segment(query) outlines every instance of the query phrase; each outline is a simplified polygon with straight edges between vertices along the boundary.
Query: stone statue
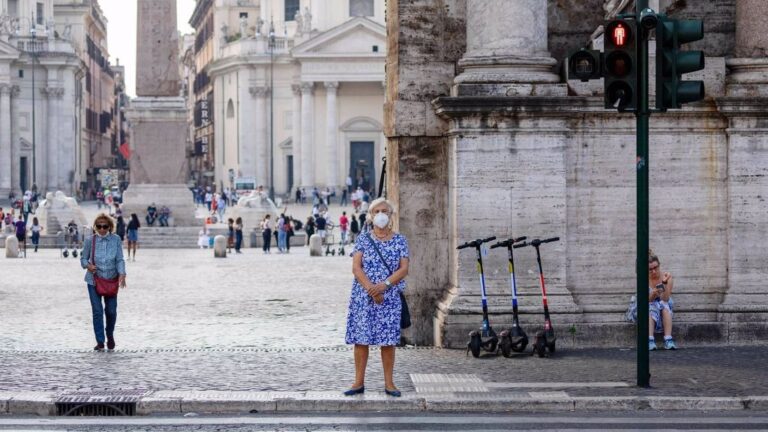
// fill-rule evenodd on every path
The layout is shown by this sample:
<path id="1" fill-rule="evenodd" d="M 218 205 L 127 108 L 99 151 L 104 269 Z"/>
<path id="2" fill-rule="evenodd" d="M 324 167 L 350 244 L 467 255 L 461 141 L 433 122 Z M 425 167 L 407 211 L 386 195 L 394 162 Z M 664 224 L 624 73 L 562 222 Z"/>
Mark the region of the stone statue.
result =
<path id="1" fill-rule="evenodd" d="M 294 19 L 296 23 L 296 36 L 301 36 L 303 33 L 303 18 L 301 13 L 298 9 L 295 14 Z"/>
<path id="2" fill-rule="evenodd" d="M 55 22 L 53 18 L 49 18 L 46 23 L 46 29 L 47 37 L 52 40 L 55 36 Z"/>
<path id="3" fill-rule="evenodd" d="M 257 20 L 256 25 L 256 36 L 261 36 L 262 34 L 262 28 L 265 23 L 265 22 L 260 16 Z"/>
<path id="4" fill-rule="evenodd" d="M 222 45 L 225 45 L 228 41 L 228 27 L 226 24 L 221 26 L 221 37 Z"/>
<path id="5" fill-rule="evenodd" d="M 302 33 L 306 34 L 310 34 L 311 32 L 311 27 L 312 15 L 309 9 L 310 8 L 305 7 L 304 16 L 303 14 L 302 23 Z"/>
<path id="6" fill-rule="evenodd" d="M 239 24 L 240 32 L 240 37 L 244 39 L 247 35 L 247 18 L 241 15 Z"/>
<path id="7" fill-rule="evenodd" d="M 633 1 L 631 0 L 605 0 L 604 3 L 603 8 L 606 13 L 605 18 L 609 19 L 614 17 L 626 9 Z"/>
<path id="8" fill-rule="evenodd" d="M 65 27 L 61 36 L 62 39 L 66 40 L 70 40 L 71 38 L 72 26 L 71 24 L 67 24 Z"/>
<path id="9" fill-rule="evenodd" d="M 0 15 L 0 35 L 10 35 L 14 32 L 13 19 L 9 15 L 5 14 Z"/>

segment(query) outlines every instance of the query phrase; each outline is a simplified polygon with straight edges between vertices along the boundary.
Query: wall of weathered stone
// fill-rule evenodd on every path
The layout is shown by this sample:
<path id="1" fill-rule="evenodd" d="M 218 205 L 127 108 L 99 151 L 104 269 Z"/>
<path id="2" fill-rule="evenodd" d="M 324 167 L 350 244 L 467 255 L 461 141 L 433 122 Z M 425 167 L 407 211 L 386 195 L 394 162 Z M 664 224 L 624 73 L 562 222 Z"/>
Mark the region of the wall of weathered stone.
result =
<path id="1" fill-rule="evenodd" d="M 411 264 L 406 295 L 413 318 L 414 327 L 406 332 L 406 336 L 415 343 L 432 344 L 432 318 L 436 301 L 446 293 L 449 285 L 447 264 L 450 233 L 448 229 L 448 139 L 444 135 L 448 124 L 437 117 L 429 102 L 439 96 L 448 94 L 456 71 L 456 62 L 464 52 L 466 0 L 389 0 L 387 14 L 388 35 L 387 82 L 385 112 L 385 134 L 388 139 L 387 149 L 388 169 L 387 174 L 388 198 L 394 202 L 399 211 L 398 228 L 409 240 L 411 247 Z"/>

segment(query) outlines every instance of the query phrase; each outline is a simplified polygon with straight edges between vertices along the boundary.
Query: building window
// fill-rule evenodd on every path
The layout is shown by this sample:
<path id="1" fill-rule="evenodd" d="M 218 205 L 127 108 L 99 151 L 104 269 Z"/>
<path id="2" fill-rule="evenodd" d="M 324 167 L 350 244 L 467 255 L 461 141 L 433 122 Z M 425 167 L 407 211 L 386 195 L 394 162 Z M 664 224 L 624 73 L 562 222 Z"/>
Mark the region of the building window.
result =
<path id="1" fill-rule="evenodd" d="M 18 72 L 19 79 L 20 78 L 24 78 L 24 70 L 22 69 L 21 68 Z"/>
<path id="2" fill-rule="evenodd" d="M 374 0 L 350 0 L 349 4 L 350 16 L 353 17 L 363 17 L 374 16 Z"/>
<path id="3" fill-rule="evenodd" d="M 8 14 L 10 17 L 14 17 L 18 16 L 18 0 L 9 0 L 8 3 Z"/>
<path id="4" fill-rule="evenodd" d="M 285 0 L 285 5 L 284 9 L 285 15 L 284 21 L 288 22 L 289 21 L 294 21 L 296 13 L 300 11 L 300 0 Z"/>
<path id="5" fill-rule="evenodd" d="M 44 25 L 45 21 L 44 12 L 44 4 L 40 2 L 37 2 L 37 15 L 36 20 L 38 25 Z"/>

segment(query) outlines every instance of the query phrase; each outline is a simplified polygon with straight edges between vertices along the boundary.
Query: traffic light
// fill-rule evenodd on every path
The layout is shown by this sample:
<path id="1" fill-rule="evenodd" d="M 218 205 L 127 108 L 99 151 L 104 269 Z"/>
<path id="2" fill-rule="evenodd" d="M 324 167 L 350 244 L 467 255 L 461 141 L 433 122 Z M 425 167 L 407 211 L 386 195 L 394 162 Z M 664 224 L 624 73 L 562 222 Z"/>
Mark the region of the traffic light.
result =
<path id="1" fill-rule="evenodd" d="M 602 70 L 603 56 L 601 51 L 582 49 L 570 55 L 568 65 L 568 79 L 578 79 L 583 82 L 594 79 L 598 79 L 602 77 Z"/>
<path id="2" fill-rule="evenodd" d="M 635 20 L 623 19 L 618 19 L 605 23 L 605 41 L 603 74 L 604 78 L 604 92 L 605 108 L 613 108 L 622 111 L 637 109 L 637 54 L 636 50 L 637 38 L 637 28 Z"/>
<path id="3" fill-rule="evenodd" d="M 681 45 L 702 39 L 704 35 L 703 20 L 678 20 L 670 19 L 663 15 L 659 15 L 659 21 L 656 31 L 657 44 L 656 105 L 659 110 L 682 108 L 682 104 L 703 100 L 705 91 L 703 81 L 682 81 L 683 74 L 701 70 L 706 66 L 703 51 L 680 51 Z"/>

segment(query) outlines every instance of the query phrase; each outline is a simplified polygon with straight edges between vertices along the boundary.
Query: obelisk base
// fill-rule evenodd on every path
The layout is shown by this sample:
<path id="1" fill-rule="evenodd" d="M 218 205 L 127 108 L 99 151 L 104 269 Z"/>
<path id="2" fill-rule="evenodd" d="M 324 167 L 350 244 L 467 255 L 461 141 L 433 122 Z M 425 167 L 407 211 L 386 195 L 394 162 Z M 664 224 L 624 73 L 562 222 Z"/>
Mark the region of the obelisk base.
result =
<path id="1" fill-rule="evenodd" d="M 195 217 L 195 207 L 190 189 L 185 184 L 131 184 L 123 194 L 123 216 L 127 223 L 132 213 L 136 213 L 144 226 L 148 206 L 154 204 L 158 211 L 165 205 L 171 210 L 170 226 L 186 227 L 202 225 L 202 221 L 197 221 Z"/>

